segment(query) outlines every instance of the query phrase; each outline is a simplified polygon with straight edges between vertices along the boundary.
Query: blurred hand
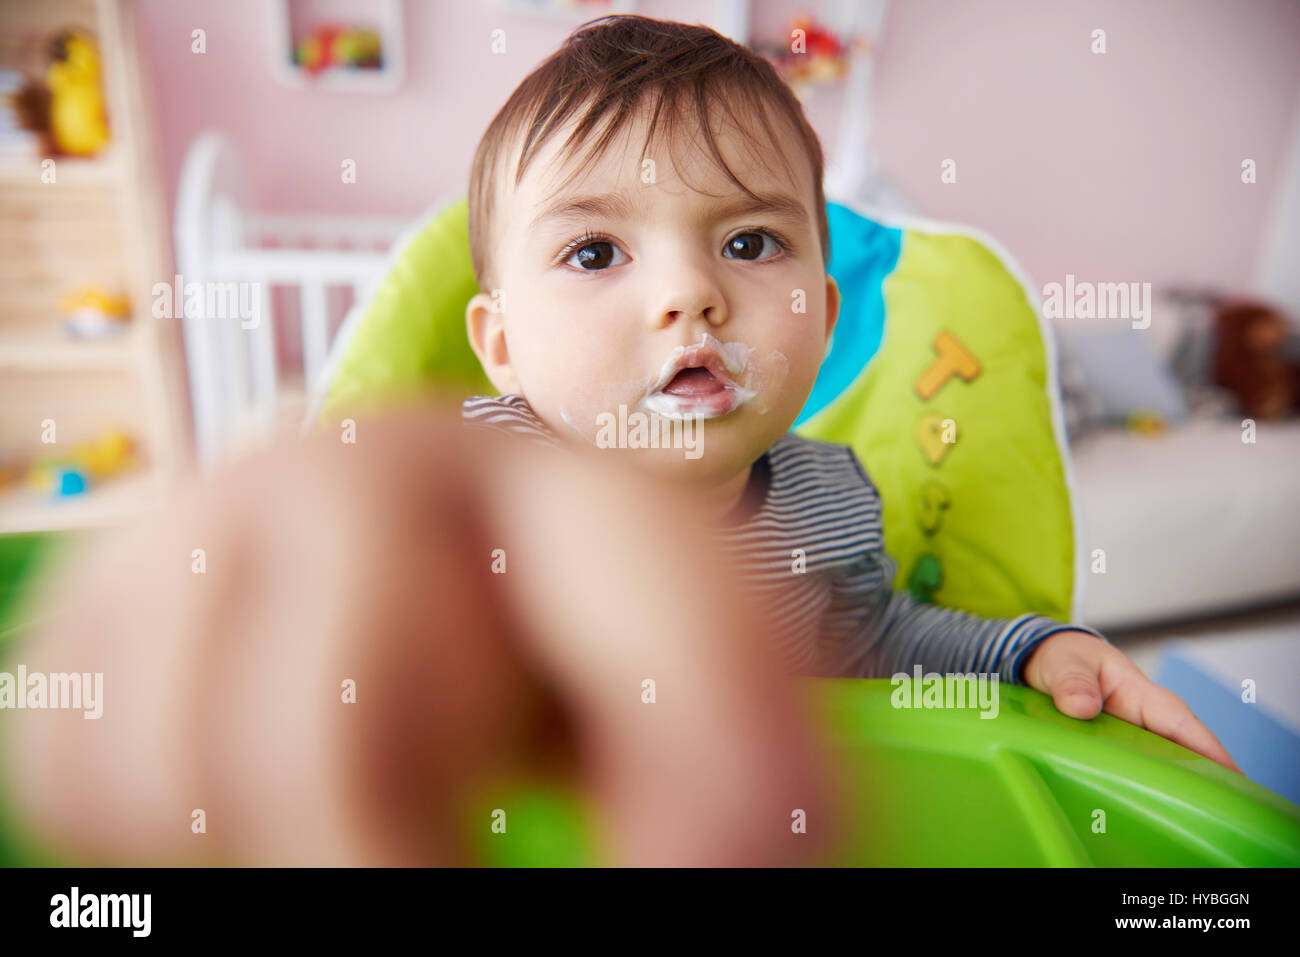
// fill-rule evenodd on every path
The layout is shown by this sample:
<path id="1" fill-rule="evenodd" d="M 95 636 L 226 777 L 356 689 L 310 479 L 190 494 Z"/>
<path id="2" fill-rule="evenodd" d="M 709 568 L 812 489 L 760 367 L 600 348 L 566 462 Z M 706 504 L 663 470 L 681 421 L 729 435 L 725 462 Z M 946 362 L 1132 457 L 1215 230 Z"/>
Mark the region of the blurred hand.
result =
<path id="1" fill-rule="evenodd" d="M 457 814 L 471 788 L 504 770 L 569 769 L 600 808 L 610 863 L 659 865 L 778 864 L 808 861 L 828 832 L 823 772 L 794 689 L 763 638 L 763 611 L 737 599 L 739 589 L 704 537 L 692 503 L 645 478 L 462 427 L 458 419 L 423 412 L 358 425 L 355 445 L 328 434 L 259 456 L 206 480 L 140 525 L 105 542 L 53 587 L 57 615 L 17 655 L 30 672 L 103 672 L 103 717 L 86 721 L 79 710 L 11 711 L 3 715 L 9 787 L 31 826 L 78 862 L 124 864 L 372 865 L 470 863 Z M 806 810 L 810 834 L 791 835 L 793 809 Z M 207 833 L 192 833 L 193 810 L 203 809 Z M 656 703 L 641 702 L 645 678 L 656 683 Z M 355 703 L 343 702 L 347 680 L 355 681 Z"/>

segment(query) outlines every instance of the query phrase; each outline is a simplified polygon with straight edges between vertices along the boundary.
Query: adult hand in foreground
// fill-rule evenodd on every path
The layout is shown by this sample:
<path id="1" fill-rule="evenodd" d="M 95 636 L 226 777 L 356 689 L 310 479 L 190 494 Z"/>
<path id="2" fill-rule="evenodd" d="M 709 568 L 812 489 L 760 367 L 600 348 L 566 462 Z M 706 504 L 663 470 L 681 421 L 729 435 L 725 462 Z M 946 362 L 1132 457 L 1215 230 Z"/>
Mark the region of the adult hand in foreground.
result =
<path id="1" fill-rule="evenodd" d="M 87 720 L 81 710 L 23 710 L 4 714 L 5 780 L 22 821 L 74 863 L 130 864 L 355 865 L 472 863 L 462 809 L 471 790 L 505 772 L 569 773 L 587 791 L 600 816 L 604 862 L 639 865 L 737 865 L 803 863 L 827 849 L 830 794 L 801 699 L 763 637 L 763 610 L 748 603 L 703 534 L 692 503 L 644 477 L 471 430 L 441 413 L 420 412 L 359 424 L 354 445 L 327 434 L 259 455 L 199 483 L 139 525 L 98 543 L 51 590 L 52 618 L 8 657 L 32 673 L 103 673 L 101 718 Z M 793 810 L 806 811 L 809 834 L 792 834 Z M 655 681 L 655 703 L 641 700 L 645 679 Z"/>

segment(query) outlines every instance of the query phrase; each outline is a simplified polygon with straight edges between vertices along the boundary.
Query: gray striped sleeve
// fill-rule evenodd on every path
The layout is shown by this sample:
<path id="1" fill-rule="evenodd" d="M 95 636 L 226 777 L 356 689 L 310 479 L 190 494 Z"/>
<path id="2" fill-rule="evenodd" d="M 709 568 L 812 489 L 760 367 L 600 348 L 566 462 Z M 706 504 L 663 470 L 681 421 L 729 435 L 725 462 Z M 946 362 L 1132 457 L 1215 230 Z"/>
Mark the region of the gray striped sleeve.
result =
<path id="1" fill-rule="evenodd" d="M 1024 685 L 1024 667 L 1034 649 L 1046 638 L 1060 631 L 1077 630 L 1105 640 L 1101 634 L 1086 626 L 1070 624 L 1037 614 L 1024 614 L 1011 619 L 991 619 L 918 601 L 908 592 L 887 587 L 894 577 L 895 562 L 887 555 L 883 557 L 883 575 L 871 579 L 886 585 L 862 596 L 866 613 L 863 623 L 867 653 L 859 656 L 853 668 L 859 677 L 890 677 L 901 672 L 910 675 L 918 664 L 924 672 L 997 674 L 1000 681 Z"/>
<path id="2" fill-rule="evenodd" d="M 798 673 L 886 678 L 921 667 L 923 672 L 997 674 L 1000 681 L 1024 685 L 1023 669 L 1033 650 L 1053 633 L 1074 629 L 1106 639 L 1094 630 L 1035 614 L 995 620 L 918 601 L 907 592 L 892 590 L 897 565 L 883 549 L 880 495 L 855 454 L 847 447 L 814 441 L 789 433 L 766 453 L 772 472 L 767 496 L 759 511 L 742 526 L 722 531 L 723 541 L 734 551 L 738 568 L 756 587 L 780 596 L 779 615 L 772 623 L 782 641 L 782 650 Z M 466 423 L 506 431 L 540 441 L 557 441 L 521 395 L 473 398 L 463 404 Z M 797 573 L 791 557 L 800 555 L 807 565 Z"/>

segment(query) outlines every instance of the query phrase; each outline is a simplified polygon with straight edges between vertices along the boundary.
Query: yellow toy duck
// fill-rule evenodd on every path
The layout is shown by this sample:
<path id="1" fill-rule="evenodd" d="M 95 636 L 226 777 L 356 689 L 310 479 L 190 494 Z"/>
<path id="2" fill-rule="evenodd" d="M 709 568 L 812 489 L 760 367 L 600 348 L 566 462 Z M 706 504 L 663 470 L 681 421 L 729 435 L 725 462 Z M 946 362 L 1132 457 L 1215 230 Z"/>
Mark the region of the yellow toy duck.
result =
<path id="1" fill-rule="evenodd" d="M 46 79 L 51 95 L 51 132 L 56 145 L 63 153 L 81 156 L 94 156 L 108 143 L 109 134 L 105 118 L 104 100 L 100 82 L 100 60 L 93 38 L 79 31 L 67 31 L 59 36 L 52 46 L 53 61 L 47 72 Z"/>

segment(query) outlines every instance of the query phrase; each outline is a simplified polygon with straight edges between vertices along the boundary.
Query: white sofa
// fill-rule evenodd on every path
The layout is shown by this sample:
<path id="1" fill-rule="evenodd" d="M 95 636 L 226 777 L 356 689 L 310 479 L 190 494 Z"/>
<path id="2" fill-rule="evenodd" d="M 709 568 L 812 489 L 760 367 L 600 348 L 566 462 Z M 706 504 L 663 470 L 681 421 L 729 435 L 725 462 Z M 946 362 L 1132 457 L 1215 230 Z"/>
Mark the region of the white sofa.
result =
<path id="1" fill-rule="evenodd" d="M 1081 435 L 1072 445 L 1081 532 L 1076 546 L 1089 562 L 1080 605 L 1082 621 L 1103 631 L 1204 616 L 1300 595 L 1300 420 L 1258 424 L 1254 444 L 1244 444 L 1241 418 L 1200 415 L 1158 436 L 1135 435 L 1114 427 Z M 1092 556 L 1099 547 L 1105 554 L 1105 573 L 1092 573 Z"/>

